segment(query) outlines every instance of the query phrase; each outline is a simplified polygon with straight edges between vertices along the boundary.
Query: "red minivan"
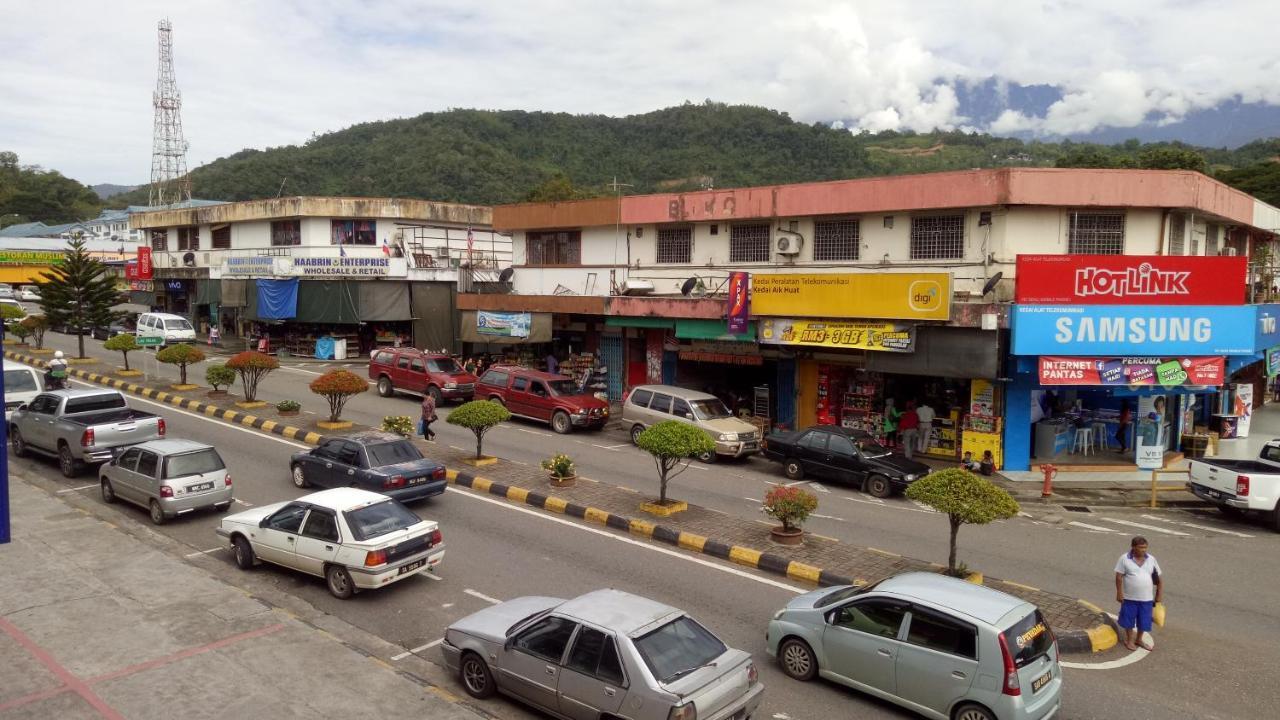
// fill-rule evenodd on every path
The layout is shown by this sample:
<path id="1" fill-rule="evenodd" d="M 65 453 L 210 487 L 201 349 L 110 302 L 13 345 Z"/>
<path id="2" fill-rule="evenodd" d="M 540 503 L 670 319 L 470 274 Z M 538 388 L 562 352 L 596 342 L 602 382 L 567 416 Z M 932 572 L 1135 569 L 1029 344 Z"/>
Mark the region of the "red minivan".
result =
<path id="1" fill-rule="evenodd" d="M 504 404 L 511 414 L 550 424 L 557 433 L 566 434 L 576 428 L 602 429 L 610 417 L 608 403 L 578 389 L 577 384 L 572 378 L 516 366 L 503 366 L 499 365 L 486 371 L 476 388 L 476 398 L 493 400 Z"/>
<path id="2" fill-rule="evenodd" d="M 473 399 L 477 377 L 467 372 L 451 356 L 435 353 L 428 353 L 412 348 L 382 348 L 374 352 L 369 363 L 369 379 L 376 381 L 379 394 L 384 397 L 389 397 L 399 392 L 408 392 L 421 395 L 430 393 L 438 405 L 447 399 L 466 401 Z"/>

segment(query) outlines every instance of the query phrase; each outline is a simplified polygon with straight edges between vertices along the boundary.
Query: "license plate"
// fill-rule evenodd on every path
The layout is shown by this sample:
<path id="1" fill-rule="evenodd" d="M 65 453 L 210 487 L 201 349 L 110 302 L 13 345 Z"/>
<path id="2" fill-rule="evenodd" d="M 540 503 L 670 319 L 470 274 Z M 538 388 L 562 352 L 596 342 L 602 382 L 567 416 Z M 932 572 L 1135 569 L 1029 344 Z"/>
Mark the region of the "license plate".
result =
<path id="1" fill-rule="evenodd" d="M 426 564 L 427 560 L 424 558 L 401 567 L 397 573 L 402 575 L 411 572 L 421 567 Z"/>
<path id="2" fill-rule="evenodd" d="M 1210 489 L 1206 489 L 1206 494 L 1211 498 L 1217 499 L 1221 498 L 1222 494 L 1215 490 Z"/>
<path id="3" fill-rule="evenodd" d="M 200 492 L 213 489 L 215 483 L 211 482 L 197 484 L 188 486 L 186 487 L 187 492 Z"/>
<path id="4" fill-rule="evenodd" d="M 1052 675 L 1051 671 L 1035 679 L 1032 684 L 1032 691 L 1033 693 L 1037 692 L 1050 682 Z"/>
<path id="5" fill-rule="evenodd" d="M 426 477 L 420 477 L 409 480 L 409 484 L 414 485 L 421 484 L 426 481 Z"/>

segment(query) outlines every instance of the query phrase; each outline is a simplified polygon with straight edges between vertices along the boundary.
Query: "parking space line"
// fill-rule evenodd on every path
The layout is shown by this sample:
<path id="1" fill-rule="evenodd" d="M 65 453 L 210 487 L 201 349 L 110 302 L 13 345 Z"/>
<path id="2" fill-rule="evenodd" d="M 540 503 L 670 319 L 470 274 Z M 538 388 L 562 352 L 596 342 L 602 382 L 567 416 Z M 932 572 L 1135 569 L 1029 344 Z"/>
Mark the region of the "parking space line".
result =
<path id="1" fill-rule="evenodd" d="M 88 484 L 77 487 L 58 490 L 56 494 L 66 494 L 81 491 L 87 489 L 93 488 L 97 488 L 98 484 Z"/>
<path id="2" fill-rule="evenodd" d="M 391 660 L 396 661 L 400 660 L 427 649 L 437 646 L 443 642 L 444 638 L 440 638 L 428 643 L 391 657 Z"/>
<path id="3" fill-rule="evenodd" d="M 1120 532 L 1115 529 L 1098 526 L 1076 521 L 1069 521 L 1069 525 L 1083 528 L 1094 531 L 1113 533 Z"/>
<path id="4" fill-rule="evenodd" d="M 464 593 L 493 604 L 500 604 L 502 601 L 479 592 L 468 588 L 469 589 L 464 589 Z"/>
<path id="5" fill-rule="evenodd" d="M 421 573 L 418 573 L 417 576 L 429 579 L 438 582 L 443 580 L 443 578 L 431 572 L 425 572 Z"/>
<path id="6" fill-rule="evenodd" d="M 1132 521 L 1118 519 L 1114 518 L 1104 517 L 1102 520 L 1113 523 L 1130 526 L 1176 536 L 1189 536 L 1189 534 L 1179 531 L 1169 529 L 1154 525 L 1139 523 Z"/>
<path id="7" fill-rule="evenodd" d="M 234 498 L 234 502 L 238 504 L 242 505 L 246 507 L 252 507 L 253 505 L 252 503 L 242 500 L 238 498 Z"/>
<path id="8" fill-rule="evenodd" d="M 1144 514 L 1142 517 L 1147 519 L 1175 524 L 1182 526 L 1213 532 L 1244 538 L 1253 538 L 1254 535 L 1219 528 L 1210 526 L 1206 526 L 1182 521 L 1176 521 L 1151 515 Z"/>
<path id="9" fill-rule="evenodd" d="M 591 445 L 598 448 L 602 449 L 616 452 L 620 448 L 629 446 L 626 443 L 608 446 L 592 443 Z"/>
<path id="10" fill-rule="evenodd" d="M 218 547 L 186 554 L 184 557 L 188 559 L 220 551 L 225 550 L 227 546 L 220 546 Z"/>

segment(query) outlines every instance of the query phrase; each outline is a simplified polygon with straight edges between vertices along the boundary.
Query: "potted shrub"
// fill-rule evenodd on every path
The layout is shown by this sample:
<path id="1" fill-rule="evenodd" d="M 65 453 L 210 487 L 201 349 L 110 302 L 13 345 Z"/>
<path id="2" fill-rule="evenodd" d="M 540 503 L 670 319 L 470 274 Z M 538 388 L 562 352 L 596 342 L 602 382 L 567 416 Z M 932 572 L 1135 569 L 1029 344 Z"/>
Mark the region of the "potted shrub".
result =
<path id="1" fill-rule="evenodd" d="M 385 416 L 382 421 L 381 430 L 392 433 L 407 438 L 413 436 L 415 431 L 414 422 L 411 417 L 402 415 L 396 416 Z"/>
<path id="2" fill-rule="evenodd" d="M 44 336 L 49 327 L 48 319 L 43 315 L 30 315 L 18 324 L 31 330 L 32 342 L 31 352 L 38 354 L 52 354 L 52 350 L 44 348 Z"/>
<path id="3" fill-rule="evenodd" d="M 541 467 L 548 471 L 550 482 L 554 487 L 573 487 L 576 483 L 576 468 L 572 459 L 567 454 L 559 453 L 541 462 Z"/>
<path id="4" fill-rule="evenodd" d="M 773 540 L 782 544 L 794 545 L 802 543 L 803 533 L 800 526 L 818 506 L 817 496 L 798 487 L 776 486 L 766 494 L 762 510 L 767 514 L 783 524 L 770 530 Z"/>
<path id="5" fill-rule="evenodd" d="M 341 421 L 341 414 L 347 402 L 352 396 L 368 391 L 368 384 L 367 380 L 349 371 L 340 369 L 330 371 L 312 381 L 309 386 L 312 392 L 325 398 L 329 407 L 328 421 L 319 423 L 322 428 L 330 430 L 350 428 L 354 423 Z"/>
<path id="6" fill-rule="evenodd" d="M 294 400 L 282 400 L 275 405 L 279 416 L 288 417 L 296 416 L 300 413 L 301 404 Z"/>
<path id="7" fill-rule="evenodd" d="M 17 347 L 27 348 L 27 338 L 32 334 L 32 330 L 21 322 L 13 322 L 6 326 L 7 332 L 17 338 L 18 342 L 14 344 Z"/>
<path id="8" fill-rule="evenodd" d="M 236 372 L 224 364 L 214 364 L 207 367 L 205 377 L 206 381 L 213 389 L 207 393 L 211 397 L 227 396 L 227 390 L 225 389 L 235 382 L 236 378 Z"/>

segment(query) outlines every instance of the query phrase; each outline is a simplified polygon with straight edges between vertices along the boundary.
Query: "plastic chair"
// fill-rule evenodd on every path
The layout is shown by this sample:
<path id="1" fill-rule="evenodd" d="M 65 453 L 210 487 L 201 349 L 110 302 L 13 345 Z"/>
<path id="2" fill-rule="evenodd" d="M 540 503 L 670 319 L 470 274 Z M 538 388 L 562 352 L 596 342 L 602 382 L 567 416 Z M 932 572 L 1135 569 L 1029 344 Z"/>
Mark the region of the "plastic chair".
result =
<path id="1" fill-rule="evenodd" d="M 1110 438 L 1107 424 L 1103 422 L 1094 422 L 1091 426 L 1096 451 L 1100 452 L 1110 448 Z"/>
<path id="2" fill-rule="evenodd" d="M 1082 428 L 1075 429 L 1075 440 L 1073 450 L 1073 454 L 1079 453 L 1088 456 L 1090 450 L 1096 451 L 1093 444 L 1093 433 L 1091 428 Z"/>

